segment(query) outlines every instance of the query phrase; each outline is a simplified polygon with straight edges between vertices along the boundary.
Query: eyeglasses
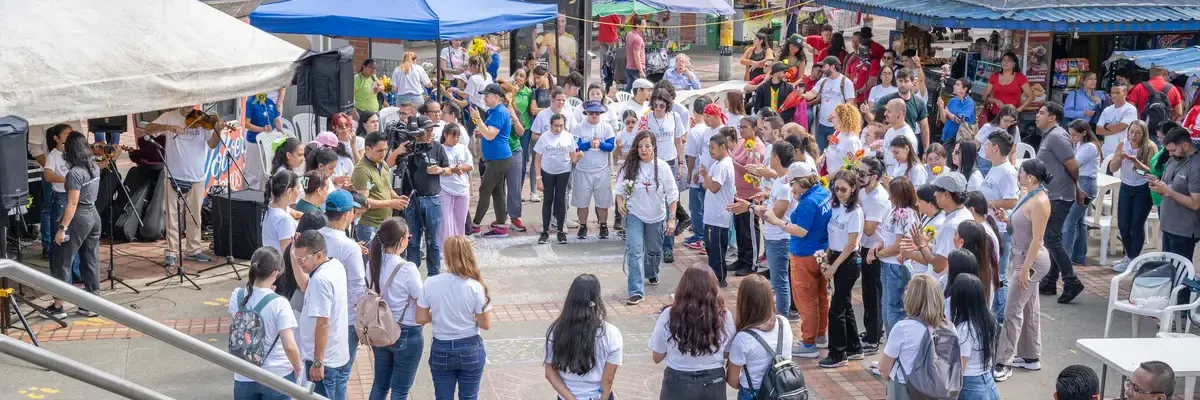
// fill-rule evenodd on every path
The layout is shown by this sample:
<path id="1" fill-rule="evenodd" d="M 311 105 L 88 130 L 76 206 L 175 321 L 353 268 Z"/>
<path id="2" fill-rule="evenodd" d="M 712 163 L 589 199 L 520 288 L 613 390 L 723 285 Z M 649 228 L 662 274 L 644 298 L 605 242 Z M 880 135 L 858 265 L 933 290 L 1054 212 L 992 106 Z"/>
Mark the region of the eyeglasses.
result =
<path id="1" fill-rule="evenodd" d="M 1155 392 L 1146 390 L 1133 383 L 1130 379 L 1125 382 L 1124 388 L 1127 392 L 1131 392 L 1136 394 L 1149 395 L 1162 395 L 1166 393 L 1161 392 Z"/>
<path id="2" fill-rule="evenodd" d="M 850 188 L 843 186 L 838 186 L 834 188 L 837 193 L 847 193 L 851 192 L 851 188 Z"/>
<path id="3" fill-rule="evenodd" d="M 656 108 L 665 108 L 668 106 L 664 103 L 660 103 L 655 103 L 654 106 Z"/>
<path id="4" fill-rule="evenodd" d="M 321 252 L 320 251 L 314 252 L 309 254 L 309 255 L 301 257 L 296 255 L 295 251 L 293 249 L 292 256 L 296 258 L 296 261 L 302 263 L 317 254 Z"/>

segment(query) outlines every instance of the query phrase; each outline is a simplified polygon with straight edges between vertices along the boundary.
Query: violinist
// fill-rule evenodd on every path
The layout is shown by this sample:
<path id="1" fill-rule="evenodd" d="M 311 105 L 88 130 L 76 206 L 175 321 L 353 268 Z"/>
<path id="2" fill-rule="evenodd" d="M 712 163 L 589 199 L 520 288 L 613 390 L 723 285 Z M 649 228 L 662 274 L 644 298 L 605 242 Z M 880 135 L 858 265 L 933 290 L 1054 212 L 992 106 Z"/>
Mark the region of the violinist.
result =
<path id="1" fill-rule="evenodd" d="M 180 247 L 182 246 L 185 259 L 189 261 L 210 262 L 210 258 L 202 252 L 200 221 L 202 202 L 206 189 L 205 159 L 210 149 L 215 149 L 220 141 L 220 134 L 226 127 L 220 119 L 189 106 L 165 112 L 148 125 L 141 135 L 166 136 L 164 156 L 168 172 L 163 175 L 165 187 L 172 192 L 163 197 L 165 206 L 167 247 L 163 266 L 167 269 L 176 265 Z M 181 194 L 186 202 L 185 211 L 189 214 L 179 218 L 179 205 L 176 199 L 177 193 Z M 179 243 L 179 232 L 181 222 L 185 226 L 186 243 Z"/>

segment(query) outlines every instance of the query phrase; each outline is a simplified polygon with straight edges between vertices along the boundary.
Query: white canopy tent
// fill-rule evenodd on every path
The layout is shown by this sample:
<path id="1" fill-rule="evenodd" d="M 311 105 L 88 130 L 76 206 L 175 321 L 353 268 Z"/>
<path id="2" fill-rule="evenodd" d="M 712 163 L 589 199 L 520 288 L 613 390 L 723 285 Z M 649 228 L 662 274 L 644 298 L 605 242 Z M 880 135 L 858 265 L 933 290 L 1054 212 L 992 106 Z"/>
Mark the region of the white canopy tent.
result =
<path id="1" fill-rule="evenodd" d="M 196 0 L 54 0 L 48 1 L 0 0 L 0 60 L 0 115 L 15 115 L 25 118 L 33 125 L 128 114 L 234 99 L 284 87 L 290 84 L 297 60 L 304 54 L 304 50 Z"/>

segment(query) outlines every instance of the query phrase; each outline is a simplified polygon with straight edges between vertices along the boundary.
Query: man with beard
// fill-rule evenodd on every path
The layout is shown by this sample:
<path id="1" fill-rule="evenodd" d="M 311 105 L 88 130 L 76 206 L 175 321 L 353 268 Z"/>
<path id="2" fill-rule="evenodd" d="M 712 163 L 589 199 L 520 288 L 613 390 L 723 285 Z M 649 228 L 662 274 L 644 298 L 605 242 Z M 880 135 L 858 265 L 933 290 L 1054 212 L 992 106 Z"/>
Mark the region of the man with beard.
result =
<path id="1" fill-rule="evenodd" d="M 929 146 L 930 140 L 930 129 L 928 119 L 928 108 L 925 100 L 916 95 L 914 88 L 914 78 L 911 71 L 904 69 L 900 69 L 895 74 L 895 81 L 898 92 L 881 97 L 876 103 L 874 110 L 867 114 L 867 119 L 876 121 L 878 117 L 882 117 L 882 112 L 886 104 L 893 99 L 900 99 L 904 101 L 906 107 L 905 116 L 905 122 L 920 136 L 920 144 L 919 153 Z"/>

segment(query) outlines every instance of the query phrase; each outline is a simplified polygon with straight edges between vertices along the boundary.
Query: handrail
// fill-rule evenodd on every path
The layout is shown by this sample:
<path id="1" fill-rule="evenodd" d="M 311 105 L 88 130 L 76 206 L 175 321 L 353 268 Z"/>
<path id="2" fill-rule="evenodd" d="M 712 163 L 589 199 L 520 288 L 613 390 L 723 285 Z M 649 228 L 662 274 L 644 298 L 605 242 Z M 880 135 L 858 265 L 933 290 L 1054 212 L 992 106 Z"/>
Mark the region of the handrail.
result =
<path id="1" fill-rule="evenodd" d="M 60 373 L 126 398 L 134 399 L 161 400 L 171 400 L 172 398 L 124 379 L 99 370 L 87 365 L 38 347 L 28 344 L 7 336 L 0 335 L 0 352 L 25 361 Z"/>
<path id="2" fill-rule="evenodd" d="M 310 393 L 307 389 L 201 341 L 102 298 L 89 293 L 11 260 L 0 260 L 0 278 L 7 277 L 31 286 L 99 314 L 119 323 L 218 365 L 230 371 L 235 372 L 283 393 L 295 399 L 312 400 L 327 400 L 322 396 Z M 71 363 L 58 364 L 48 359 L 46 364 L 38 364 L 76 378 L 81 378 L 67 372 L 80 373 L 93 380 L 103 380 L 103 376 L 97 375 L 95 370 L 81 369 L 76 361 L 63 358 Z M 88 380 L 81 379 L 88 383 L 94 383 Z M 158 397 L 139 397 L 143 398 L 160 398 Z M 108 387 L 97 385 L 108 390 Z M 58 367 L 68 367 L 65 370 Z"/>

